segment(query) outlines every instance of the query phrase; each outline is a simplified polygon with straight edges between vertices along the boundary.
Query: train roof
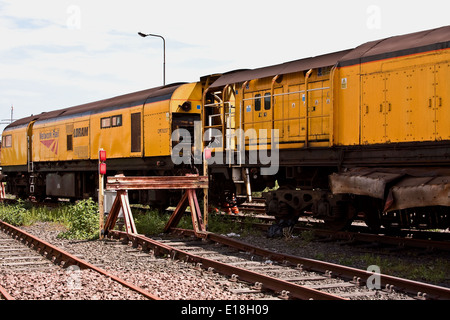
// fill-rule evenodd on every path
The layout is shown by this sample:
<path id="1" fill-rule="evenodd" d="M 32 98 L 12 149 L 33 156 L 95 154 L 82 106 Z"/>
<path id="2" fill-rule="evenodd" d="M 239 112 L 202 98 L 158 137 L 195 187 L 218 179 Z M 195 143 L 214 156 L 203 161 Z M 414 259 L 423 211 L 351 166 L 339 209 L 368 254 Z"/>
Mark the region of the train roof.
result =
<path id="1" fill-rule="evenodd" d="M 130 107 L 136 105 L 159 101 L 169 99 L 175 90 L 184 83 L 175 83 L 169 85 L 148 89 L 111 98 L 89 103 L 62 109 L 60 109 L 31 116 L 20 119 L 12 123 L 5 128 L 5 130 L 15 127 L 26 125 L 32 121 L 40 121 L 51 120 L 63 117 L 68 117 L 79 114 L 86 114 L 84 113 L 92 114 L 110 109 L 116 109 Z"/>
<path id="2" fill-rule="evenodd" d="M 339 66 L 345 66 L 390 58 L 407 55 L 436 50 L 445 49 L 450 47 L 450 26 L 447 26 L 439 28 L 391 37 L 375 41 L 368 42 L 359 46 L 352 50 L 346 55 L 340 59 Z"/>
<path id="3" fill-rule="evenodd" d="M 293 61 L 271 66 L 228 73 L 224 74 L 212 83 L 211 87 L 214 88 L 223 86 L 234 83 L 239 83 L 250 80 L 268 77 L 297 72 L 317 68 L 335 65 L 342 57 L 349 53 L 350 50 L 346 50 L 338 52 Z"/>
<path id="4" fill-rule="evenodd" d="M 450 26 L 440 28 L 387 38 L 380 40 L 368 42 L 355 48 L 319 56 L 302 59 L 271 66 L 254 69 L 233 72 L 224 74 L 211 84 L 211 88 L 215 88 L 234 83 L 241 83 L 245 81 L 285 74 L 334 65 L 343 66 L 347 66 L 377 60 L 416 53 L 449 48 L 450 42 Z"/>

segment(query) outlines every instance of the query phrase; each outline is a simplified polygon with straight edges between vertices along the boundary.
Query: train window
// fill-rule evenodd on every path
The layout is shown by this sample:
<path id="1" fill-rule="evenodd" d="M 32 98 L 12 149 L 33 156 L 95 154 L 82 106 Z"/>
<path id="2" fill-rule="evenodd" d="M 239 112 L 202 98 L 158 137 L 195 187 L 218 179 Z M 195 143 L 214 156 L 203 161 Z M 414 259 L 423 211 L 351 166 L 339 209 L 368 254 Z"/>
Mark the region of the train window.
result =
<path id="1" fill-rule="evenodd" d="M 67 151 L 73 151 L 73 135 L 67 135 Z"/>
<path id="2" fill-rule="evenodd" d="M 271 106 L 271 97 L 270 93 L 266 93 L 264 96 L 264 109 L 266 110 L 270 110 Z"/>
<path id="3" fill-rule="evenodd" d="M 106 117 L 108 118 L 101 118 L 101 128 L 107 128 L 111 127 L 111 117 Z"/>
<path id="4" fill-rule="evenodd" d="M 7 148 L 12 147 L 12 135 L 5 135 L 7 136 L 3 136 L 3 140 L 2 147 Z"/>
<path id="5" fill-rule="evenodd" d="M 105 128 L 116 127 L 122 126 L 122 115 L 116 115 L 116 116 L 101 118 L 101 128 Z"/>
<path id="6" fill-rule="evenodd" d="M 112 125 L 113 127 L 117 127 L 122 125 L 122 115 L 116 115 L 118 116 L 113 116 L 112 119 Z"/>
<path id="7" fill-rule="evenodd" d="M 261 109 L 261 97 L 260 99 L 261 95 L 260 94 L 256 94 L 255 97 L 255 102 L 254 100 L 255 107 L 255 111 L 260 111 Z"/>

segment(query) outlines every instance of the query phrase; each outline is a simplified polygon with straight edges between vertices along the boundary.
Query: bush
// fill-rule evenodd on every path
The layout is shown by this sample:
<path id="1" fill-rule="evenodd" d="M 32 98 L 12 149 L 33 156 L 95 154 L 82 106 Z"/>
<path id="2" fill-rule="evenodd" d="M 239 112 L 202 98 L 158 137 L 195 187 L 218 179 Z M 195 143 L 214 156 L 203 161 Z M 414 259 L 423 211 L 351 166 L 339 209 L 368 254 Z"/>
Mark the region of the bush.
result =
<path id="1" fill-rule="evenodd" d="M 25 224 L 27 220 L 28 212 L 25 202 L 22 200 L 18 200 L 17 204 L 13 205 L 9 205 L 3 204 L 0 207 L 0 220 L 15 226 L 21 226 Z"/>
<path id="2" fill-rule="evenodd" d="M 68 209 L 68 214 L 69 230 L 58 235 L 58 237 L 66 239 L 71 239 L 86 240 L 98 238 L 99 234 L 99 226 L 98 205 L 90 198 L 88 199 L 79 201 Z"/>

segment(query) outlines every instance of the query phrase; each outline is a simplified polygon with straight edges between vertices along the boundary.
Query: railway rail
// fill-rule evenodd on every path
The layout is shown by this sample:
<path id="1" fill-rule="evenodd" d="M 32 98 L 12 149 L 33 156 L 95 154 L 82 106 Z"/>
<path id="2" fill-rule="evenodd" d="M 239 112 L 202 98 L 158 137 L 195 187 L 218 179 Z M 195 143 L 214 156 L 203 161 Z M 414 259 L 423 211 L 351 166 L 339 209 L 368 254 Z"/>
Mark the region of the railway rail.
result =
<path id="1" fill-rule="evenodd" d="M 352 225 L 347 231 L 337 231 L 322 228 L 323 223 L 317 222 L 313 222 L 304 218 L 299 218 L 300 225 L 296 225 L 293 230 L 299 233 L 306 231 L 311 231 L 318 239 L 339 240 L 351 242 L 356 242 L 377 243 L 385 245 L 391 245 L 402 248 L 419 248 L 429 250 L 433 250 L 450 251 L 450 232 L 432 232 L 420 230 L 400 230 L 396 231 L 395 235 L 390 235 L 389 232 L 384 232 L 375 233 L 370 231 L 368 227 L 359 225 Z M 254 222 L 254 226 L 264 229 L 268 229 L 271 223 L 275 222 L 274 217 L 265 215 L 265 204 L 258 200 L 252 203 L 244 203 L 239 208 L 241 213 L 234 215 L 224 215 L 230 218 L 239 219 L 250 216 L 263 221 L 259 224 Z"/>
<path id="2" fill-rule="evenodd" d="M 330 300 L 363 299 L 369 297 L 373 299 L 450 299 L 450 289 L 382 274 L 378 274 L 380 287 L 385 290 L 371 290 L 367 282 L 374 274 L 368 271 L 343 266 L 339 265 L 270 251 L 222 236 L 208 232 L 203 234 L 201 238 L 196 238 L 194 232 L 190 230 L 176 228 L 172 230 L 185 238 L 176 237 L 169 240 L 159 240 L 151 239 L 141 235 L 134 235 L 115 230 L 110 231 L 109 236 L 131 244 L 133 248 L 138 248 L 144 252 L 152 252 L 156 255 L 167 255 L 174 259 L 182 260 L 193 263 L 198 267 L 209 272 L 216 272 L 224 274 L 230 277 L 232 281 L 243 281 L 250 284 L 253 290 L 270 290 L 277 294 L 284 299 L 309 299 Z M 230 248 L 236 251 L 231 255 Z M 220 253 L 223 249 L 227 253 Z"/>
<path id="3" fill-rule="evenodd" d="M 49 271 L 55 274 L 63 268 L 72 268 L 72 270 L 87 270 L 90 272 L 97 273 L 106 278 L 136 293 L 146 299 L 159 300 L 159 298 L 151 293 L 112 274 L 103 269 L 96 266 L 49 243 L 40 239 L 33 235 L 0 220 L 0 261 L 0 270 L 7 271 L 8 275 L 18 279 L 14 281 L 20 282 L 19 273 L 24 270 L 30 271 L 35 267 L 39 267 L 38 271 L 43 272 L 48 275 Z M 0 293 L 3 298 L 8 300 L 13 299 L 13 295 L 4 288 L 0 287 Z M 112 285 L 111 290 L 118 289 Z"/>

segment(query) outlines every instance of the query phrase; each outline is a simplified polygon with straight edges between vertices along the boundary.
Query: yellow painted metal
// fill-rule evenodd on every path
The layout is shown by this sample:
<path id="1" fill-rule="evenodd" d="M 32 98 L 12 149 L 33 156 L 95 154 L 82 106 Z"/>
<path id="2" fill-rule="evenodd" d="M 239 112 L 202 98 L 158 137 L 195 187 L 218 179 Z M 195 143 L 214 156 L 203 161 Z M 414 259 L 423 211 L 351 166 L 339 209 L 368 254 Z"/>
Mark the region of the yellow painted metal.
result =
<path id="1" fill-rule="evenodd" d="M 117 158 L 140 157 L 142 152 L 132 153 L 131 150 L 131 114 L 142 112 L 142 105 L 136 107 L 114 110 L 91 115 L 90 122 L 90 159 L 98 159 L 98 150 L 102 148 L 107 151 L 108 158 Z M 121 124 L 112 124 L 112 118 L 121 117 Z M 104 125 L 102 129 L 102 119 L 111 119 L 106 121 L 111 121 L 111 125 L 106 126 Z"/>
<path id="2" fill-rule="evenodd" d="M 171 127 L 172 120 L 170 110 L 170 100 L 157 102 L 146 105 L 144 109 L 144 148 L 146 157 L 159 156 L 169 156 L 171 153 Z"/>
<path id="3" fill-rule="evenodd" d="M 10 166 L 27 165 L 27 149 L 26 145 L 27 137 L 27 126 L 23 126 L 19 128 L 15 128 L 3 131 L 2 138 L 4 143 L 6 139 L 11 140 L 11 146 L 2 145 L 1 154 L 1 160 L 2 166 Z"/>
<path id="4" fill-rule="evenodd" d="M 337 68 L 334 75 L 333 100 L 333 131 L 334 145 L 355 145 L 360 144 L 360 125 L 361 121 L 360 116 L 360 106 L 361 102 L 360 89 L 360 81 L 359 66 L 350 66 L 352 67 Z"/>
<path id="5" fill-rule="evenodd" d="M 334 93 L 334 143 L 340 145 L 394 143 L 441 140 L 450 139 L 450 112 L 448 103 L 450 88 L 450 49 L 442 50 L 370 62 L 349 67 L 339 68 L 336 72 Z M 360 121 L 354 116 L 360 114 Z"/>
<path id="6" fill-rule="evenodd" d="M 436 140 L 446 140 L 450 139 L 450 67 L 450 50 L 446 50 L 446 55 L 442 57 L 441 62 L 435 66 L 435 90 L 434 103 L 434 107 L 436 111 Z M 443 55 L 445 54 L 442 51 L 441 53 Z"/>
<path id="7" fill-rule="evenodd" d="M 310 141 L 312 147 L 330 146 L 330 114 L 332 110 L 332 101 L 330 83 L 330 73 L 319 74 L 317 68 L 305 73 L 300 72 L 250 81 L 242 87 L 241 94 L 237 96 L 237 114 L 242 115 L 242 122 L 239 122 L 246 134 L 246 144 L 250 149 L 270 147 L 270 139 L 271 129 L 278 129 L 279 149 L 304 147 Z M 260 129 L 267 133 L 267 139 L 265 134 L 260 135 Z M 266 101 L 271 102 L 268 108 Z"/>
<path id="8" fill-rule="evenodd" d="M 191 113 L 200 114 L 202 110 L 201 111 L 202 101 L 202 86 L 200 82 L 196 82 L 194 83 L 190 83 L 182 85 L 176 89 L 172 96 L 170 100 L 170 112 L 175 113 L 179 112 L 182 113 Z M 188 101 L 191 103 L 191 109 L 187 112 L 182 110 L 181 107 L 182 104 Z"/>

